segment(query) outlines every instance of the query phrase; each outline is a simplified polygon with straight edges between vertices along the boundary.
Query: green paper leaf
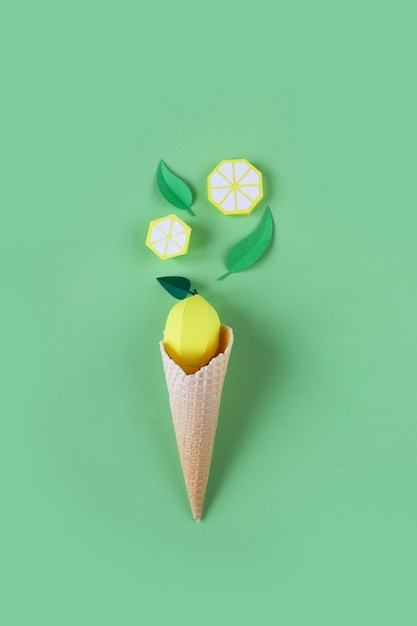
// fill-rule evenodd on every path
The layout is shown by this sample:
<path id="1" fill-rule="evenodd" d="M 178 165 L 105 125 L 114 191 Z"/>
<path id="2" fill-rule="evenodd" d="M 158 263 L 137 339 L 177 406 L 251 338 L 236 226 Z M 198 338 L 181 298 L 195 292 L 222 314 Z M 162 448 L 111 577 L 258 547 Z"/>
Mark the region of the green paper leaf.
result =
<path id="1" fill-rule="evenodd" d="M 184 299 L 189 295 L 194 295 L 198 293 L 196 289 L 190 290 L 191 284 L 190 280 L 184 277 L 174 276 L 169 276 L 167 277 L 158 277 L 157 279 L 164 289 L 170 293 L 175 298 L 180 300 Z"/>
<path id="2" fill-rule="evenodd" d="M 248 268 L 258 261 L 266 251 L 271 241 L 273 233 L 273 220 L 271 211 L 269 205 L 265 210 L 263 215 L 258 225 L 250 235 L 236 244 L 229 253 L 226 260 L 227 273 L 219 277 L 217 280 L 221 280 L 231 273 L 239 272 Z"/>
<path id="3" fill-rule="evenodd" d="M 157 174 L 157 181 L 158 187 L 163 197 L 171 204 L 179 209 L 188 210 L 193 215 L 195 215 L 191 208 L 192 200 L 192 192 L 186 183 L 180 178 L 169 170 L 163 160 L 161 160 L 158 167 Z"/>

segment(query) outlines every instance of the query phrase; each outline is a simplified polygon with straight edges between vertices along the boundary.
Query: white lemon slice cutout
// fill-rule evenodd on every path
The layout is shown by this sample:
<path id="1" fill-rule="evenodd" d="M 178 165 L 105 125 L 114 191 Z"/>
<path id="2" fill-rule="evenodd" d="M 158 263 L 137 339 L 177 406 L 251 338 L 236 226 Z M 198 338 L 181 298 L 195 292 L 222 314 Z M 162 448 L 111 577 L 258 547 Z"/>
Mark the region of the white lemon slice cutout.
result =
<path id="1" fill-rule="evenodd" d="M 262 173 L 258 170 L 245 159 L 237 159 L 235 160 L 224 160 L 208 175 L 208 196 L 210 201 L 221 211 L 227 215 L 250 214 L 255 207 L 263 197 Z"/>
<path id="2" fill-rule="evenodd" d="M 170 215 L 150 222 L 146 240 L 146 245 L 163 260 L 188 253 L 189 242 L 191 234 L 191 228 L 174 214 Z"/>

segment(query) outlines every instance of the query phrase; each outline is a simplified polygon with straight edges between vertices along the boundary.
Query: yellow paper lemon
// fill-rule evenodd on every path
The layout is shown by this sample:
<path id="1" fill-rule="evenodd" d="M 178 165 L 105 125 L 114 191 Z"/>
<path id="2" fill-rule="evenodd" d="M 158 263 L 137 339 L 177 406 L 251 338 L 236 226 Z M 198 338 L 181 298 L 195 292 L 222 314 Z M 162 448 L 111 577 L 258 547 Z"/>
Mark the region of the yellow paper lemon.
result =
<path id="1" fill-rule="evenodd" d="M 255 207 L 263 197 L 262 174 L 245 159 L 238 159 L 234 160 L 223 160 L 208 177 L 208 196 L 210 201 L 221 211 L 227 215 L 250 214 Z"/>
<path id="2" fill-rule="evenodd" d="M 220 322 L 217 312 L 204 298 L 197 294 L 180 301 L 170 311 L 167 318 L 164 334 L 164 346 L 169 356 L 183 369 L 186 374 L 192 374 L 209 362 L 218 350 L 220 330 Z"/>
<path id="3" fill-rule="evenodd" d="M 184 222 L 174 214 L 167 216 L 150 222 L 146 241 L 146 245 L 163 260 L 188 253 L 188 249 L 191 232 L 191 228 Z"/>

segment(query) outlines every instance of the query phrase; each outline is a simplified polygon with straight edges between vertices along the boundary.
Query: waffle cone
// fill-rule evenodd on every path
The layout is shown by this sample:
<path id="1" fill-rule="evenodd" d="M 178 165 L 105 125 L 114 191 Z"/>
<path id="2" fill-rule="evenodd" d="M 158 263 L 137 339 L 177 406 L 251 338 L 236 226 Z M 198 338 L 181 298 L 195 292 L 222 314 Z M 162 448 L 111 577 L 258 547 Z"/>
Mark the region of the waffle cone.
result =
<path id="1" fill-rule="evenodd" d="M 193 516 L 197 520 L 201 519 L 204 500 L 210 468 L 220 405 L 223 384 L 233 343 L 233 333 L 231 328 L 222 325 L 218 353 L 210 362 L 195 373 L 187 375 L 168 355 L 161 341 L 160 345 L 168 390 L 170 406 L 183 473 Z"/>

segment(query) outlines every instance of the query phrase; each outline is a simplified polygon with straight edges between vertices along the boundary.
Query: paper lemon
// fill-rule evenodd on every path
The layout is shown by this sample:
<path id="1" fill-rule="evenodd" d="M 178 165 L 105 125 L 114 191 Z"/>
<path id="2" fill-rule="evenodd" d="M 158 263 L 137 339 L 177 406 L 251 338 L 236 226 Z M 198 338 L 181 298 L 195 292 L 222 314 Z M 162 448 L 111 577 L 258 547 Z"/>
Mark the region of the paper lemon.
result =
<path id="1" fill-rule="evenodd" d="M 188 253 L 189 242 L 191 233 L 191 228 L 174 214 L 167 216 L 150 222 L 146 241 L 146 245 L 163 260 Z"/>
<path id="2" fill-rule="evenodd" d="M 208 363 L 218 350 L 220 330 L 220 321 L 216 310 L 203 298 L 197 294 L 179 301 L 170 311 L 167 319 L 164 334 L 164 345 L 168 354 L 183 370 L 187 374 L 192 374 Z"/>
<path id="3" fill-rule="evenodd" d="M 239 159 L 235 160 L 223 160 L 208 177 L 208 196 L 210 201 L 221 211 L 227 215 L 249 214 L 263 197 L 262 174 L 245 159 Z"/>

